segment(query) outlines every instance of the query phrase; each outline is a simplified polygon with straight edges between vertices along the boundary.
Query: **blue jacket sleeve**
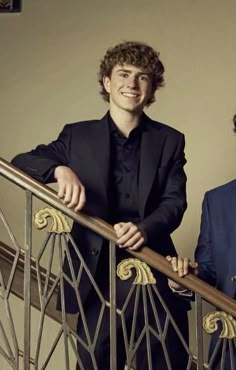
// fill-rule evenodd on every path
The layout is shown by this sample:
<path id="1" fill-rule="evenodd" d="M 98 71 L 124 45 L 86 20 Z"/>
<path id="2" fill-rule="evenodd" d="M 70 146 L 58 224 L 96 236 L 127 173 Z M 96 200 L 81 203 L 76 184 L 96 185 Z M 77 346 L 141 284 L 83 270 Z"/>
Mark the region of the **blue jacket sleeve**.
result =
<path id="1" fill-rule="evenodd" d="M 211 226 L 210 207 L 207 192 L 203 201 L 202 210 L 201 223 L 200 234 L 198 240 L 198 242 L 195 253 L 195 259 L 199 265 L 199 277 L 208 283 L 214 286 L 216 281 L 215 258 L 211 235 Z"/>

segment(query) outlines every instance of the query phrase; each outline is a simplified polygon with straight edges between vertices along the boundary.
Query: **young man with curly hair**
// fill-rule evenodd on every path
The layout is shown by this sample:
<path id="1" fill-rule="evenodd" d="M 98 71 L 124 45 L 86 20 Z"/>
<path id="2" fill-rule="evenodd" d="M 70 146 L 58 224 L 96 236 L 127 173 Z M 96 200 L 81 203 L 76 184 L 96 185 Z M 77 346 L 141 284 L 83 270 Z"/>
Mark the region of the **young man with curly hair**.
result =
<path id="1" fill-rule="evenodd" d="M 83 122 L 66 125 L 57 140 L 47 145 L 40 145 L 33 151 L 15 157 L 12 163 L 43 183 L 56 181 L 58 185 L 58 195 L 69 208 L 102 218 L 113 225 L 117 238 L 117 262 L 129 257 L 127 249 L 137 251 L 145 244 L 164 256 L 176 254 L 170 235 L 180 224 L 186 208 L 186 176 L 183 168 L 186 162 L 184 152 L 184 135 L 169 126 L 152 120 L 142 110 L 155 101 L 155 93 L 163 84 L 164 67 L 157 52 L 150 46 L 137 42 L 123 42 L 108 50 L 100 64 L 99 81 L 103 98 L 109 105 L 109 110 L 102 119 Z M 101 237 L 77 224 L 74 224 L 72 234 L 88 267 L 104 296 L 109 296 L 109 265 L 107 244 Z M 159 340 L 150 334 L 152 365 L 154 370 L 173 369 L 185 370 L 187 358 L 173 328 L 166 332 L 165 345 L 161 333 Z M 110 369 L 109 358 L 109 311 L 104 315 L 93 361 L 82 341 L 78 340 L 78 351 L 81 368 L 105 370 Z M 183 301 L 176 299 L 168 287 L 165 277 L 156 272 L 158 286 L 186 341 L 188 336 L 187 307 Z M 80 286 L 80 292 L 84 305 L 90 332 L 95 331 L 97 313 L 99 306 L 90 283 L 86 278 Z M 126 361 L 121 320 L 117 319 L 117 370 L 123 370 Z M 65 304 L 67 312 L 79 312 L 78 302 L 71 286 L 65 283 Z M 117 280 L 117 305 L 122 308 L 132 282 Z M 137 352 L 137 370 L 151 369 L 150 359 L 143 343 L 141 350 Z M 160 323 L 163 331 L 166 317 L 160 302 L 156 302 Z M 126 309 L 126 325 L 130 327 L 133 317 L 133 306 Z M 77 331 L 79 337 L 86 341 L 83 326 L 79 319 Z M 77 274 L 79 266 L 75 252 L 71 251 L 72 260 Z M 66 259 L 63 270 L 70 276 L 70 267 Z M 166 345 L 169 356 L 170 365 L 164 354 Z"/>

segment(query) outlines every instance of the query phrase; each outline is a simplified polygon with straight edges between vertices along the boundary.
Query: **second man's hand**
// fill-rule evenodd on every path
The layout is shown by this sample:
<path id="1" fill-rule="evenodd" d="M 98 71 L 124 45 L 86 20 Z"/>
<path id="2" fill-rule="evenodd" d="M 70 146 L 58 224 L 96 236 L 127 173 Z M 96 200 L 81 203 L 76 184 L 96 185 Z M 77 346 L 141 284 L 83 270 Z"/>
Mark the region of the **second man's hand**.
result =
<path id="1" fill-rule="evenodd" d="M 76 175 L 69 167 L 63 166 L 56 167 L 54 172 L 54 176 L 57 181 L 58 187 L 58 197 L 63 200 L 67 207 L 75 210 L 73 211 L 80 211 L 84 207 L 86 199 L 85 192 L 85 188 Z"/>
<path id="2" fill-rule="evenodd" d="M 114 225 L 114 229 L 117 237 L 117 245 L 121 248 L 128 248 L 131 250 L 137 250 L 141 248 L 144 244 L 146 242 L 146 238 L 144 234 L 139 228 L 136 224 L 134 224 L 131 222 L 121 222 Z"/>
<path id="3" fill-rule="evenodd" d="M 190 260 L 189 258 L 175 257 L 167 256 L 166 258 L 171 264 L 173 270 L 177 273 L 179 277 L 183 277 L 187 275 L 190 272 L 197 276 L 198 274 L 198 263 Z M 168 279 L 168 283 L 171 288 L 178 291 L 179 290 L 184 289 L 181 285 L 170 279 Z"/>

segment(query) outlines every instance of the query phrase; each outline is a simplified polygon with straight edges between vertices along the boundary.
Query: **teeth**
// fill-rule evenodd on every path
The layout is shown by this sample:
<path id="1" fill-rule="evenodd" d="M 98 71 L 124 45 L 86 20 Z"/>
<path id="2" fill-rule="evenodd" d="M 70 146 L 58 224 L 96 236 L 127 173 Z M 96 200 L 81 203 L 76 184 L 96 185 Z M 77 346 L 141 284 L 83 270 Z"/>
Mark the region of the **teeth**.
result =
<path id="1" fill-rule="evenodd" d="M 133 93 L 122 93 L 122 95 L 129 97 L 138 97 L 138 95 Z"/>

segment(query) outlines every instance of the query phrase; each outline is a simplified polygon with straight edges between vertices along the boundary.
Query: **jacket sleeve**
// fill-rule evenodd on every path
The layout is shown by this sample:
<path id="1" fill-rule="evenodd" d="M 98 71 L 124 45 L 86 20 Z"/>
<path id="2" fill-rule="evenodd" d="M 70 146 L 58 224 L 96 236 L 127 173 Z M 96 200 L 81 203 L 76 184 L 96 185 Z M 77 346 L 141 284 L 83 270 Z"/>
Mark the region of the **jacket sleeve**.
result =
<path id="1" fill-rule="evenodd" d="M 216 282 L 216 278 L 215 261 L 212 242 L 211 235 L 211 225 L 209 205 L 208 196 L 207 192 L 203 200 L 202 211 L 200 232 L 196 249 L 195 254 L 195 259 L 197 263 L 198 261 L 199 267 L 198 266 L 199 273 L 199 277 L 208 283 L 214 286 Z"/>
<path id="2" fill-rule="evenodd" d="M 147 240 L 157 240 L 162 236 L 171 234 L 180 224 L 187 206 L 186 195 L 186 175 L 184 171 L 184 166 L 186 162 L 184 151 L 185 144 L 184 135 L 181 134 L 173 156 L 172 156 L 170 164 L 163 175 L 165 184 L 162 193 L 157 195 L 159 198 L 158 207 L 140 222 L 139 226 L 147 234 Z"/>
<path id="3" fill-rule="evenodd" d="M 47 145 L 39 145 L 32 151 L 20 154 L 13 158 L 11 163 L 15 166 L 28 174 L 40 182 L 45 183 L 55 182 L 54 175 L 54 171 L 57 166 L 62 165 L 68 166 L 70 152 L 71 138 L 71 130 L 70 125 L 66 125 L 56 140 Z"/>

